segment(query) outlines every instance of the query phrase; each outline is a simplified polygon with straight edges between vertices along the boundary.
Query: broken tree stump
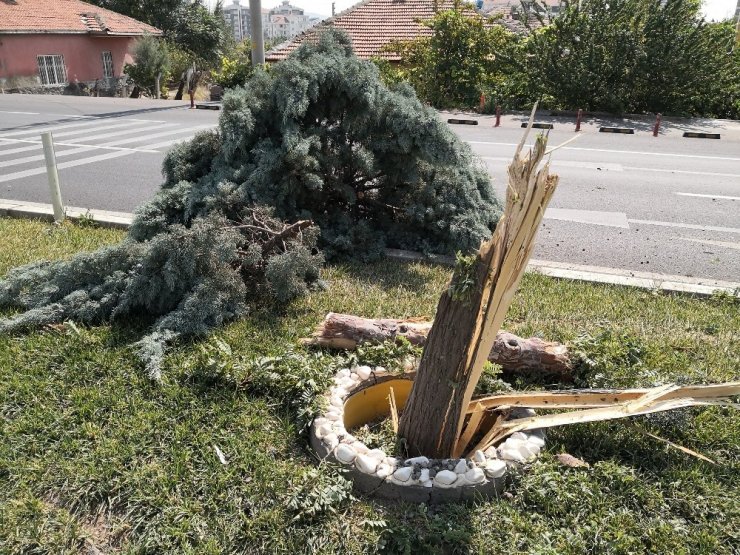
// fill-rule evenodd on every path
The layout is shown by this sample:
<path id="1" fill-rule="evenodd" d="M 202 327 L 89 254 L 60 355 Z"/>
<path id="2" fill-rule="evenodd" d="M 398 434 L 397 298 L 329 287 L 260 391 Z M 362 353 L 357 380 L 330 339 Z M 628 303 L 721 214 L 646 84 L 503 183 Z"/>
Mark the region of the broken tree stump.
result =
<path id="1" fill-rule="evenodd" d="M 304 344 L 338 349 L 353 350 L 360 344 L 366 343 L 377 344 L 403 337 L 413 345 L 424 346 L 433 323 L 420 319 L 370 319 L 348 314 L 328 313 L 325 318 L 317 327 L 311 337 L 300 341 Z M 560 343 L 548 341 L 535 337 L 523 338 L 502 330 L 498 332 L 496 339 L 488 357 L 489 361 L 501 365 L 505 372 L 516 374 L 528 373 L 540 375 L 551 375 L 564 382 L 572 381 L 572 365 L 567 347 Z"/>
<path id="2" fill-rule="evenodd" d="M 532 149 L 526 156 L 520 156 L 527 137 L 526 132 L 508 169 L 509 178 L 505 210 L 490 240 L 483 243 L 475 256 L 459 257 L 450 284 L 439 300 L 437 311 L 411 392 L 400 421 L 399 436 L 405 439 L 410 454 L 439 458 L 450 457 L 455 450 L 463 430 L 467 409 L 488 357 L 497 339 L 497 335 L 534 247 L 534 240 L 545 210 L 558 182 L 557 176 L 549 174 L 549 164 L 545 162 L 547 138 L 538 136 Z M 528 132 L 534 119 L 535 107 L 530 118 Z"/>

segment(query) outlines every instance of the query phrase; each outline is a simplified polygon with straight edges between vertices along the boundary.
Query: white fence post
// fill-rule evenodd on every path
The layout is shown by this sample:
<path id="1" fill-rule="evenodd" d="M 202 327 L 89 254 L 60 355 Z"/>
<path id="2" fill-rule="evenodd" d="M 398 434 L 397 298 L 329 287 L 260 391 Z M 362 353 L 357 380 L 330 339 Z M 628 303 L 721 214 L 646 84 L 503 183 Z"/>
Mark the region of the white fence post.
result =
<path id="1" fill-rule="evenodd" d="M 41 134 L 46 164 L 50 192 L 54 213 L 54 218 L 55 222 L 59 223 L 63 221 L 65 216 L 64 209 L 62 202 L 60 187 L 53 141 L 53 137 L 51 132 L 46 132 Z"/>

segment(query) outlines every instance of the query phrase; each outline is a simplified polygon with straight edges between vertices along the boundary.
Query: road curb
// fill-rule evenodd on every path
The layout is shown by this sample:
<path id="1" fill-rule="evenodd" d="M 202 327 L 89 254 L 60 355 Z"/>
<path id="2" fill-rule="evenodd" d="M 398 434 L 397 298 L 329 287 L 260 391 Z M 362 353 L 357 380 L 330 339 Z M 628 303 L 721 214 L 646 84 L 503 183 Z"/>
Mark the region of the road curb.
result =
<path id="1" fill-rule="evenodd" d="M 86 220 L 91 220 L 102 227 L 126 229 L 130 226 L 133 220 L 133 214 L 129 213 L 71 207 L 65 207 L 65 216 L 73 221 Z M 54 221 L 53 207 L 49 204 L 15 201 L 0 198 L 0 216 L 31 219 L 39 219 L 45 221 Z"/>
<path id="2" fill-rule="evenodd" d="M 649 290 L 684 294 L 707 297 L 719 292 L 740 297 L 740 283 L 701 278 L 650 273 L 611 268 L 580 265 L 531 259 L 527 267 L 527 272 L 532 272 L 560 279 L 639 288 Z M 451 266 L 454 265 L 454 258 L 445 256 L 425 256 L 417 252 L 393 249 L 387 249 L 386 253 L 390 258 L 412 262 L 427 262 Z"/>
<path id="3" fill-rule="evenodd" d="M 554 278 L 639 288 L 648 290 L 687 294 L 705 297 L 721 292 L 740 297 L 740 283 L 726 281 L 632 271 L 620 269 L 580 265 L 531 259 L 526 270 Z M 102 227 L 126 229 L 131 225 L 134 215 L 131 213 L 69 207 L 65 207 L 65 213 L 70 220 L 90 219 Z M 0 199 L 0 216 L 53 221 L 53 207 L 48 204 L 25 202 Z M 454 258 L 447 256 L 426 256 L 417 252 L 395 249 L 387 249 L 386 253 L 389 258 L 410 262 L 426 262 L 450 266 L 454 265 Z"/>

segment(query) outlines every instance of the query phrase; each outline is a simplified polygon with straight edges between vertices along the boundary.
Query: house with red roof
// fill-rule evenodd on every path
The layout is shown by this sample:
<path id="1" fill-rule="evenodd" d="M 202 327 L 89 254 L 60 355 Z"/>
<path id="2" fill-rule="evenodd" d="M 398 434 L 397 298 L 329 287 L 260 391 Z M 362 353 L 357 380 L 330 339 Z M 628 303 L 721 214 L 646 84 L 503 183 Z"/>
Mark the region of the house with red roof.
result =
<path id="1" fill-rule="evenodd" d="M 11 86 L 15 83 L 23 83 L 26 87 L 35 82 L 39 86 L 59 86 L 71 82 L 94 82 L 98 80 L 111 80 L 122 75 L 124 64 L 134 62 L 129 52 L 134 40 L 146 34 L 161 36 L 162 32 L 154 27 L 115 12 L 78 0 L 0 0 L 0 85 Z"/>
<path id="2" fill-rule="evenodd" d="M 422 23 L 431 20 L 437 12 L 455 8 L 455 0 L 363 0 L 357 4 L 341 12 L 267 52 L 265 56 L 267 62 L 276 62 L 284 59 L 305 41 L 315 42 L 323 31 L 330 27 L 344 30 L 351 39 L 354 52 L 361 59 L 381 58 L 393 62 L 400 62 L 400 55 L 396 52 L 387 51 L 383 48 L 393 41 L 406 41 L 421 37 L 431 36 L 433 31 Z M 502 25 L 512 31 L 519 31 L 515 23 L 505 18 L 494 20 L 489 24 Z M 474 8 L 465 5 L 460 8 L 468 17 L 480 17 Z"/>

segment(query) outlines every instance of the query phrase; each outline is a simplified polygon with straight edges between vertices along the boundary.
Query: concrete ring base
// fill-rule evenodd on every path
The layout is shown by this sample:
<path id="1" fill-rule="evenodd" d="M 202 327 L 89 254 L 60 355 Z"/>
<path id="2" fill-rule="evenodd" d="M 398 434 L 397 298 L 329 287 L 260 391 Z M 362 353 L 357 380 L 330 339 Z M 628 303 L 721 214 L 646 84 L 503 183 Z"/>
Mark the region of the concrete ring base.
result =
<path id="1" fill-rule="evenodd" d="M 390 374 L 381 367 L 358 366 L 354 368 L 340 370 L 334 378 L 334 384 L 326 395 L 327 407 L 313 422 L 310 431 L 310 443 L 319 457 L 336 463 L 345 468 L 357 490 L 377 497 L 419 503 L 439 503 L 468 501 L 496 497 L 503 491 L 506 473 L 514 466 L 518 466 L 535 458 L 544 446 L 544 433 L 539 430 L 513 434 L 502 445 L 473 453 L 470 459 L 429 459 L 425 457 L 416 457 L 404 460 L 388 455 L 379 449 L 370 449 L 347 430 L 389 414 L 387 396 L 392 387 L 398 408 L 403 408 L 410 392 L 413 374 L 398 375 Z M 513 419 L 534 415 L 534 410 L 517 408 L 512 414 Z"/>

